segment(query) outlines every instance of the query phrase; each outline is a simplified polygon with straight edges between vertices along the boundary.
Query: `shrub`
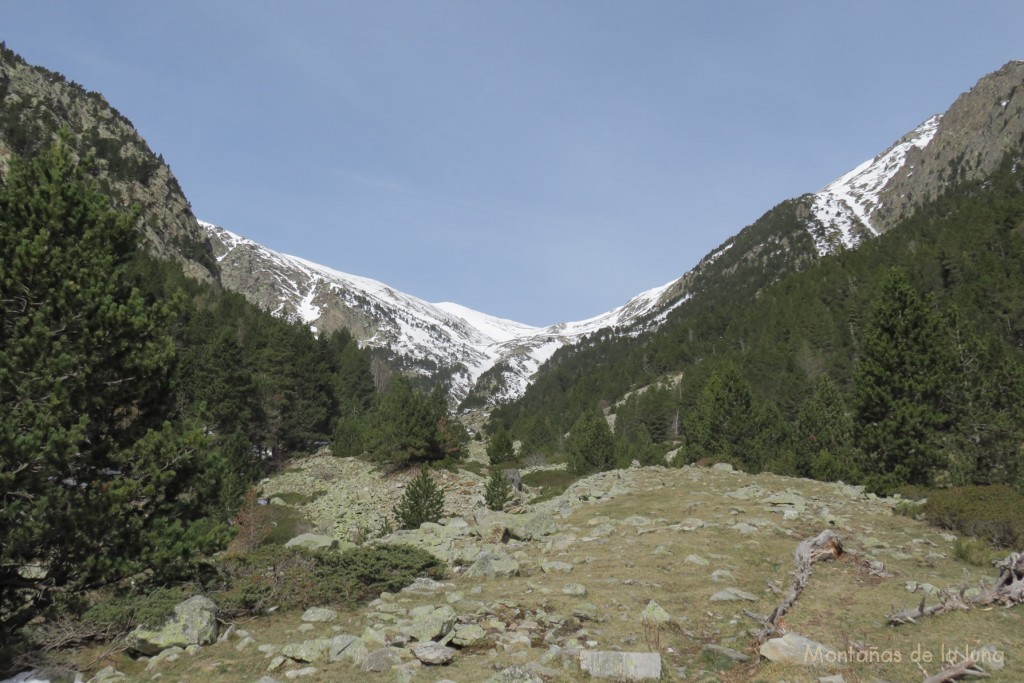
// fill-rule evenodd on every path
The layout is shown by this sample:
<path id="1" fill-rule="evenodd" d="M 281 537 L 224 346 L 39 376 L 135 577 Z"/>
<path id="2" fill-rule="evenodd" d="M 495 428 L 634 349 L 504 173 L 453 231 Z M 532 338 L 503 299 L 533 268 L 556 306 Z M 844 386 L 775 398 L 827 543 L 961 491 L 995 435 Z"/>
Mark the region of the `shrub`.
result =
<path id="1" fill-rule="evenodd" d="M 394 514 L 401 529 L 415 529 L 425 522 L 437 522 L 443 514 L 444 500 L 444 494 L 430 476 L 428 470 L 424 466 L 420 472 L 419 476 L 410 482 L 399 504 L 395 509 Z"/>
<path id="2" fill-rule="evenodd" d="M 501 511 L 512 497 L 512 486 L 504 472 L 497 468 L 493 468 L 485 488 L 485 504 L 490 510 Z"/>
<path id="3" fill-rule="evenodd" d="M 932 524 L 961 534 L 985 539 L 997 546 L 1018 548 L 1024 541 L 1024 497 L 1008 485 L 972 486 L 938 490 L 932 492 L 923 510 L 926 519 Z"/>
<path id="4" fill-rule="evenodd" d="M 341 553 L 333 551 L 309 551 L 272 546 L 266 546 L 253 553 L 228 558 L 221 564 L 222 588 L 214 598 L 223 612 L 229 615 L 258 614 L 275 605 L 284 605 L 298 609 L 327 604 L 356 604 L 376 597 L 383 591 L 396 592 L 422 576 L 439 579 L 444 577 L 446 566 L 429 552 L 404 544 L 388 544 L 372 546 L 360 546 Z"/>

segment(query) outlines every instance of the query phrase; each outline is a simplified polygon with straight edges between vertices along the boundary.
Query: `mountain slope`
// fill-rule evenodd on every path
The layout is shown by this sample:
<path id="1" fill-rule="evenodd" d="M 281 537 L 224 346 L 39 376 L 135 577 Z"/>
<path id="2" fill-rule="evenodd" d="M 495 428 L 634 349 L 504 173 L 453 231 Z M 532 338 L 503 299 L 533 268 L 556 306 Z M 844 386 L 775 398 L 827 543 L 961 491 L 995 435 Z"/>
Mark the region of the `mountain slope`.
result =
<path id="1" fill-rule="evenodd" d="M 201 223 L 212 245 L 224 285 L 273 313 L 305 322 L 318 331 L 327 332 L 344 327 L 396 367 L 450 381 L 453 399 L 461 401 L 472 391 L 481 375 L 498 366 L 502 375 L 489 396 L 492 401 L 508 400 L 521 394 L 537 367 L 558 348 L 604 327 L 629 327 L 658 307 L 668 286 L 642 293 L 619 308 L 588 320 L 540 328 L 490 316 L 453 303 L 433 304 L 374 280 L 341 272 L 297 257 L 281 254 L 211 223 Z"/>
<path id="2" fill-rule="evenodd" d="M 375 281 L 345 274 L 295 257 L 282 255 L 212 225 L 204 224 L 217 256 L 224 284 L 267 309 L 302 320 L 325 332 L 344 326 L 394 366 L 451 381 L 453 397 L 470 405 L 507 402 L 522 396 L 540 366 L 557 350 L 604 329 L 635 336 L 660 325 L 673 310 L 693 296 L 714 296 L 723 289 L 749 289 L 753 296 L 787 273 L 798 271 L 827 255 L 853 249 L 886 230 L 951 183 L 989 173 L 1002 154 L 1024 134 L 1024 71 L 1024 62 L 1013 62 L 983 79 L 944 114 L 932 116 L 880 154 L 863 163 L 820 190 L 783 203 L 726 242 L 676 280 L 638 295 L 622 306 L 588 320 L 537 328 L 491 317 L 454 304 L 431 304 Z"/>
<path id="3" fill-rule="evenodd" d="M 5 174 L 11 153 L 30 158 L 51 143 L 62 128 L 69 131 L 72 148 L 83 158 L 92 155 L 95 160 L 95 176 L 101 188 L 119 206 L 140 208 L 139 228 L 145 236 L 149 250 L 160 258 L 174 258 L 191 277 L 209 280 L 215 278 L 215 267 L 207 251 L 206 239 L 177 180 L 161 157 L 155 154 L 129 121 L 100 95 L 65 79 L 61 74 L 28 63 L 0 42 L 0 175 Z"/>

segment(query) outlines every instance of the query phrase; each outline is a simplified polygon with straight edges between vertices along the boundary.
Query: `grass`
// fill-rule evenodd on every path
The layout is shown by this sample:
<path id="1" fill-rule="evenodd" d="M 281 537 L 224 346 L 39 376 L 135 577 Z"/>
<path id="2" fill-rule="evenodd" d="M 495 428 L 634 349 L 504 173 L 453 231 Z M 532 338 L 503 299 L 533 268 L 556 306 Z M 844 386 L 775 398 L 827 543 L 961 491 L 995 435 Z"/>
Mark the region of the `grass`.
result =
<path id="1" fill-rule="evenodd" d="M 538 541 L 518 545 L 523 575 L 491 581 L 455 576 L 447 596 L 397 596 L 403 607 L 450 602 L 460 615 L 482 614 L 501 601 L 504 614 L 592 615 L 566 629 L 566 635 L 596 642 L 595 648 L 643 652 L 649 649 L 640 613 L 651 599 L 659 603 L 674 619 L 659 632 L 664 681 L 680 681 L 678 671 L 685 667 L 687 680 L 814 682 L 826 675 L 839 673 L 847 680 L 921 681 L 921 666 L 931 675 L 940 669 L 940 656 L 951 649 L 991 644 L 1006 654 L 1006 667 L 990 680 L 1024 681 L 1024 609 L 953 612 L 894 629 L 885 624 L 886 612 L 916 605 L 922 596 L 905 590 L 907 581 L 926 582 L 946 590 L 996 577 L 993 567 L 957 562 L 957 546 L 939 531 L 915 519 L 892 515 L 888 503 L 847 496 L 837 486 L 770 475 L 755 476 L 690 469 L 641 470 L 631 494 L 584 505 L 559 522 L 562 535 L 576 538 L 565 546 Z M 793 551 L 799 541 L 817 534 L 827 525 L 819 518 L 826 511 L 842 520 L 838 532 L 849 550 L 874 553 L 894 578 L 873 577 L 852 554 L 839 561 L 817 564 L 805 591 L 784 621 L 789 630 L 841 650 L 851 647 L 900 656 L 899 662 L 856 662 L 821 671 L 759 661 L 747 630 L 754 626 L 743 610 L 766 614 L 781 600 L 768 582 L 785 591 L 789 586 Z M 251 647 L 239 653 L 235 641 L 203 648 L 200 654 L 163 665 L 159 670 L 165 680 L 250 682 L 265 674 L 268 660 Z M 241 624 L 260 643 L 282 644 L 341 633 L 360 635 L 367 623 L 361 610 L 338 604 L 339 621 L 300 633 L 300 611 L 283 606 L 280 611 Z M 528 654 L 465 649 L 444 669 L 424 669 L 416 676 L 425 680 L 483 681 L 505 666 L 537 661 L 547 646 L 537 641 Z M 318 673 L 306 680 L 394 681 L 394 673 L 366 674 L 342 664 L 317 664 Z M 799 518 L 787 520 L 762 499 L 785 490 L 797 491 L 808 503 Z M 753 655 L 751 662 L 733 664 L 701 650 L 711 642 Z M 710 602 L 712 593 L 733 586 L 758 596 L 757 603 Z M 154 674 L 121 656 L 111 662 L 136 681 Z M 574 564 L 570 574 L 544 574 L 538 567 L 550 559 Z M 542 472 L 532 485 L 565 485 L 566 473 Z M 557 683 L 588 680 L 576 667 L 558 669 Z M 706 521 L 706 526 L 687 531 L 669 526 L 693 516 Z M 580 599 L 561 593 L 565 583 L 583 583 L 588 594 Z M 765 493 L 744 499 L 724 495 L 758 485 Z M 757 533 L 743 534 L 731 526 L 738 522 L 759 523 Z M 710 573 L 727 568 L 734 578 L 716 584 Z M 684 561 L 692 553 L 710 562 L 703 567 Z M 913 652 L 930 654 L 932 662 L 911 662 Z M 649 518 L 640 527 L 624 522 L 637 514 Z M 595 532 L 610 520 L 618 522 L 607 535 Z M 289 666 L 269 674 L 282 681 Z"/>
<path id="2" fill-rule="evenodd" d="M 555 470 L 539 470 L 523 475 L 521 480 L 523 485 L 541 489 L 541 494 L 531 502 L 536 503 L 551 499 L 563 493 L 571 484 L 579 479 L 578 475 L 571 474 L 566 470 L 559 469 Z"/>

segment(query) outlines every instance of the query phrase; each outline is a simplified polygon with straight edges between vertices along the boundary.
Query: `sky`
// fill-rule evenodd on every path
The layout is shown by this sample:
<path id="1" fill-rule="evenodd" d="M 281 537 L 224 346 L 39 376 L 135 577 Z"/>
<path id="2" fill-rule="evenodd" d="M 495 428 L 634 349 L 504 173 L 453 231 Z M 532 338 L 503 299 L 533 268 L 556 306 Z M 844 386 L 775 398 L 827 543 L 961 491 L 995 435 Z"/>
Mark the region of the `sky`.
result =
<path id="1" fill-rule="evenodd" d="M 452 301 L 492 315 L 537 325 L 585 319 L 620 305 L 644 290 L 670 282 L 780 201 L 820 189 L 948 106 L 982 76 L 1023 55 L 1024 3 L 987 1 L 740 2 L 729 0 L 301 0 L 177 0 L 170 2 L 51 0 L 0 0 L 0 39 L 23 57 L 104 95 L 167 161 L 199 217 L 278 250 L 390 285 L 431 302 Z"/>

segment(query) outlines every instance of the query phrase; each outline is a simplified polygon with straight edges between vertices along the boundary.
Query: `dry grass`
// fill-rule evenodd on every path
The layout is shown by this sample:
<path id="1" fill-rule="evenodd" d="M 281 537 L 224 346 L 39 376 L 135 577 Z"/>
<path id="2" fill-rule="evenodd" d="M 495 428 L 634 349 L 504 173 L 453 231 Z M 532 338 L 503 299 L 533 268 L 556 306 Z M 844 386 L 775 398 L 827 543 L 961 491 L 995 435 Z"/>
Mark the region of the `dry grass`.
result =
<path id="1" fill-rule="evenodd" d="M 560 552 L 539 541 L 509 548 L 523 553 L 524 576 L 493 581 L 453 578 L 459 613 L 471 613 L 476 601 L 506 603 L 510 611 L 569 615 L 581 609 L 591 611 L 598 620 L 582 622 L 583 639 L 597 642 L 594 648 L 645 651 L 653 642 L 640 617 L 649 600 L 657 601 L 674 619 L 656 635 L 663 659 L 663 681 L 687 680 L 816 682 L 819 676 L 841 673 L 847 681 L 919 681 L 940 669 L 940 658 L 951 650 L 992 645 L 1005 654 L 1005 669 L 993 673 L 993 681 L 1024 681 L 1024 614 L 1019 608 L 951 613 L 899 628 L 887 627 L 884 616 L 892 609 L 913 606 L 922 595 L 906 591 L 906 581 L 924 582 L 945 589 L 996 577 L 992 568 L 973 566 L 954 558 L 954 540 L 914 519 L 898 516 L 879 503 L 845 497 L 836 486 L 768 475 L 752 476 L 691 469 L 652 471 L 643 490 L 607 501 L 583 505 L 563 522 L 563 532 L 578 539 Z M 790 630 L 843 651 L 858 651 L 899 661 L 852 663 L 820 671 L 759 661 L 749 632 L 755 625 L 742 611 L 770 612 L 780 599 L 768 584 L 786 591 L 796 543 L 825 529 L 827 515 L 839 522 L 838 532 L 850 554 L 841 561 L 815 564 L 813 577 L 784 624 Z M 268 660 L 252 646 L 240 653 L 232 640 L 160 668 L 164 680 L 249 682 L 265 674 Z M 482 681 L 504 666 L 538 661 L 547 646 L 537 641 L 529 652 L 499 653 L 486 649 L 464 650 L 449 667 L 419 671 L 415 679 L 431 682 L 446 678 L 463 683 Z M 251 632 L 257 643 L 282 644 L 335 633 L 362 634 L 365 623 L 359 611 L 348 611 L 334 624 L 301 634 L 298 612 L 283 612 L 238 625 Z M 754 483 L 768 492 L 797 491 L 809 502 L 798 519 L 786 520 L 758 497 L 746 501 L 723 495 Z M 310 681 L 394 681 L 394 674 L 364 674 L 344 664 L 322 665 Z M 732 586 L 759 596 L 759 602 L 710 602 L 712 593 Z M 712 642 L 753 655 L 750 663 L 737 664 L 701 649 Z M 857 553 L 870 553 L 884 561 L 893 578 L 872 577 L 857 560 Z M 149 680 L 153 673 L 119 655 L 111 662 L 135 680 Z M 576 565 L 570 574 L 544 574 L 538 567 L 545 560 L 562 560 Z M 703 519 L 709 526 L 690 531 L 664 528 L 690 517 Z M 729 526 L 737 522 L 760 523 L 769 520 L 757 533 L 743 534 Z M 565 583 L 583 583 L 588 595 L 574 598 L 561 593 Z M 558 681 L 579 681 L 587 678 L 575 668 L 562 669 Z M 621 521 L 639 514 L 656 521 L 638 527 Z M 728 570 L 734 577 L 718 584 L 710 578 L 714 570 Z M 684 562 L 691 553 L 709 560 L 707 567 Z M 607 520 L 619 522 L 608 535 L 598 535 Z M 285 669 L 301 667 L 293 664 L 271 675 L 283 681 Z M 432 601 L 421 596 L 406 607 Z M 887 548 L 870 547 L 881 541 Z"/>

